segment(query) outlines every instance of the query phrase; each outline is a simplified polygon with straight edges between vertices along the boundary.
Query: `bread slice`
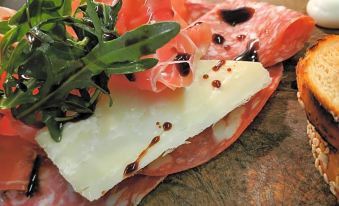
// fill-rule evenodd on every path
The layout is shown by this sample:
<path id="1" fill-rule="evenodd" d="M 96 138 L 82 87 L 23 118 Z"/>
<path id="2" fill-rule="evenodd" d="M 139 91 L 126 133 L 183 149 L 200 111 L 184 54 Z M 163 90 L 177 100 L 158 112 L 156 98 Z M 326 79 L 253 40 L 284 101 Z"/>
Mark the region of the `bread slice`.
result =
<path id="1" fill-rule="evenodd" d="M 307 128 L 307 132 L 312 148 L 312 152 L 315 159 L 315 166 L 323 177 L 326 182 L 330 185 L 331 192 L 339 199 L 339 125 L 338 121 L 339 111 L 339 36 L 335 35 L 331 35 L 319 40 L 317 44 L 308 50 L 304 58 L 300 59 L 297 68 L 298 98 L 301 104 L 304 108 L 309 122 Z"/>
<path id="2" fill-rule="evenodd" d="M 323 107 L 332 114 L 334 118 L 338 121 L 339 113 L 339 35 L 330 35 L 319 41 L 316 45 L 309 49 L 306 55 L 299 63 L 297 69 L 298 80 L 305 81 L 308 87 Z"/>

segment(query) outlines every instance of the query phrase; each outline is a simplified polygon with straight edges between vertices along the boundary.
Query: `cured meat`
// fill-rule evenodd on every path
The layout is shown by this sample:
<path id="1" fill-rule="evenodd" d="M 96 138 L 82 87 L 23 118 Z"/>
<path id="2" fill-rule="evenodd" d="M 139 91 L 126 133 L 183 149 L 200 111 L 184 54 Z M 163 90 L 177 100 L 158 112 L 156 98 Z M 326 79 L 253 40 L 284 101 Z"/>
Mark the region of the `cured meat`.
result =
<path id="1" fill-rule="evenodd" d="M 211 36 L 210 27 L 206 24 L 197 25 L 194 29 L 187 27 L 186 19 L 188 18 L 188 13 L 183 0 L 166 0 L 161 2 L 161 4 L 156 0 L 124 0 L 121 10 L 118 17 L 117 28 L 118 32 L 122 34 L 144 24 L 153 22 L 166 21 L 176 21 L 180 23 L 183 29 L 179 35 L 157 51 L 155 55 L 147 56 L 156 58 L 159 60 L 159 64 L 152 69 L 134 74 L 133 77 L 128 79 L 123 76 L 119 76 L 126 81 L 130 81 L 132 85 L 144 90 L 150 90 L 155 92 L 159 92 L 167 88 L 175 89 L 175 88 L 187 86 L 192 82 L 193 73 L 192 68 L 194 59 L 200 58 L 202 54 L 206 51 L 210 43 Z M 189 67 L 185 68 L 184 75 L 177 66 L 178 63 L 189 65 Z M 189 59 L 176 59 L 178 54 L 189 54 Z M 113 1 L 106 1 L 100 1 L 106 4 Z"/>
<path id="2" fill-rule="evenodd" d="M 173 151 L 159 158 L 146 167 L 141 172 L 142 174 L 154 176 L 162 176 L 186 170 L 202 164 L 210 160 L 223 151 L 238 139 L 243 132 L 262 109 L 269 98 L 276 89 L 281 79 L 283 68 L 282 64 L 269 68 L 270 75 L 272 79 L 272 83 L 266 88 L 261 91 L 251 98 L 249 102 L 233 111 L 221 120 L 198 135 L 188 140 L 188 143 L 177 148 Z"/>
<path id="3" fill-rule="evenodd" d="M 15 136 L 6 136 L 0 135 L 0 163 L 1 167 L 0 174 L 0 190 L 26 190 L 31 172 L 33 163 L 35 158 L 37 154 L 37 150 L 36 146 L 26 141 L 19 137 Z M 3 125 L 0 124 L 2 128 Z"/>
<path id="4" fill-rule="evenodd" d="M 39 174 L 39 184 L 38 191 L 30 198 L 26 197 L 23 192 L 11 191 L 0 193 L 0 206 L 34 206 L 38 205 L 69 206 L 113 206 L 136 205 L 165 178 L 165 176 L 155 177 L 137 175 L 125 180 L 117 185 L 111 190 L 106 193 L 103 197 L 96 201 L 90 202 L 77 193 L 73 191 L 72 187 L 67 183 L 59 173 L 57 168 L 48 160 L 45 159 L 42 163 Z"/>
<path id="5" fill-rule="evenodd" d="M 36 144 L 35 139 L 34 141 L 35 134 L 36 136 L 37 129 L 34 128 L 26 125 L 20 121 L 14 118 L 9 110 L 0 110 L 0 136 L 16 136 L 21 138 L 31 143 Z"/>
<path id="6" fill-rule="evenodd" d="M 314 26 L 314 22 L 311 17 L 305 15 L 299 12 L 294 11 L 282 6 L 277 6 L 262 2 L 257 2 L 249 0 L 229 0 L 219 4 L 215 4 L 213 9 L 210 10 L 213 4 L 207 4 L 200 0 L 188 0 L 189 6 L 204 11 L 211 10 L 196 21 L 208 23 L 211 26 L 213 34 L 221 35 L 225 41 L 221 44 L 212 44 L 209 48 L 207 54 L 202 58 L 207 59 L 233 59 L 245 51 L 249 42 L 255 40 L 259 40 L 259 45 L 258 54 L 260 62 L 266 67 L 274 65 L 289 58 L 302 49 L 305 43 L 310 36 Z M 240 8 L 244 8 L 249 9 L 253 16 L 246 21 L 233 25 L 224 21 L 225 17 L 221 15 L 222 11 L 233 11 Z M 236 18 L 228 13 L 228 17 L 236 21 L 243 15 L 240 15 Z M 202 13 L 197 14 L 202 16 Z M 191 18 L 197 18 L 195 16 Z"/>
<path id="7" fill-rule="evenodd" d="M 129 81 L 130 84 L 140 89 L 149 90 L 156 92 L 160 92 L 166 88 L 176 89 L 175 88 L 188 86 L 192 82 L 194 73 L 191 68 L 194 68 L 194 60 L 199 59 L 203 53 L 205 53 L 210 43 L 210 40 L 212 35 L 208 24 L 201 24 L 194 27 L 188 27 L 182 30 L 180 34 L 163 47 L 157 50 L 157 54 L 150 56 L 159 59 L 159 64 L 153 68 L 142 72 L 135 73 L 132 81 L 122 76 L 116 76 L 112 78 L 119 78 L 125 81 Z M 181 54 L 187 55 L 188 59 L 181 59 L 177 57 Z M 181 69 L 177 66 L 180 64 L 184 64 L 189 65 Z"/>

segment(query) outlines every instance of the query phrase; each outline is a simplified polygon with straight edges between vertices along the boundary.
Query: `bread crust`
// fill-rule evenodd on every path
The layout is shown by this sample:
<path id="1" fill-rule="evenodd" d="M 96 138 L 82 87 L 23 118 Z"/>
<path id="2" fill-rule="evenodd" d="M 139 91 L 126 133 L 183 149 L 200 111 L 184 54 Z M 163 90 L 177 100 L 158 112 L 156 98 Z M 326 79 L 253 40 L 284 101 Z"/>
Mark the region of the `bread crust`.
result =
<path id="1" fill-rule="evenodd" d="M 333 41 L 339 44 L 339 36 L 331 35 L 322 39 L 307 51 L 305 57 L 299 60 L 296 70 L 298 89 L 298 100 L 305 110 L 307 117 L 309 121 L 307 127 L 307 133 L 312 150 L 313 156 L 315 159 L 315 166 L 323 177 L 325 181 L 329 184 L 331 192 L 336 196 L 339 202 L 339 125 L 338 121 L 339 111 L 339 107 L 337 106 L 326 96 L 320 92 L 319 87 L 310 77 L 309 68 L 311 63 L 316 59 L 316 55 L 319 55 L 319 51 L 329 43 Z"/>
<path id="2" fill-rule="evenodd" d="M 330 190 L 336 197 L 339 202 L 339 155 L 338 151 L 334 151 L 329 148 L 327 142 L 323 140 L 323 139 L 312 124 L 308 122 L 307 129 L 307 134 L 309 138 L 309 142 L 312 148 L 313 157 L 315 158 L 315 167 L 323 177 L 326 183 L 330 185 Z"/>
<path id="3" fill-rule="evenodd" d="M 299 64 L 298 62 L 296 73 L 297 71 L 297 79 L 299 88 L 301 88 L 301 84 L 305 83 L 307 86 L 311 91 L 322 106 L 326 108 L 329 113 L 331 113 L 334 119 L 338 122 L 339 112 L 339 107 L 332 102 L 328 97 L 319 90 L 319 86 L 314 83 L 309 77 L 308 70 L 312 61 L 315 59 L 315 56 L 319 55 L 320 50 L 333 42 L 335 43 L 335 42 L 339 44 L 339 35 L 329 35 L 319 40 L 318 41 L 315 45 L 308 49 L 305 56 L 299 60 Z M 303 93 L 303 91 L 299 89 L 299 92 Z M 338 82 L 339 80 L 339 75 L 338 77 Z"/>

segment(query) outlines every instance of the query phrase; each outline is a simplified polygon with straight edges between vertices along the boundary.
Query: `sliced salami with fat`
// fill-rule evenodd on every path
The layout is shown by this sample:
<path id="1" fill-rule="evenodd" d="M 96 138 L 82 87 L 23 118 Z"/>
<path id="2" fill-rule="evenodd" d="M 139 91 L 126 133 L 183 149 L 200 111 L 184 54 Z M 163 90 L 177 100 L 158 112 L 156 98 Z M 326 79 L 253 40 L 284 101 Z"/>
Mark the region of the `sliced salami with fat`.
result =
<path id="1" fill-rule="evenodd" d="M 260 62 L 266 67 L 276 64 L 291 57 L 301 49 L 309 38 L 314 27 L 314 22 L 311 17 L 305 15 L 299 12 L 288 9 L 282 6 L 277 6 L 262 2 L 258 2 L 247 0 L 233 0 L 223 1 L 219 4 L 207 4 L 200 0 L 188 0 L 188 6 L 203 12 L 192 12 L 192 18 L 196 19 L 198 15 L 203 15 L 195 21 L 200 22 L 206 22 L 212 27 L 212 33 L 222 36 L 225 40 L 220 44 L 212 43 L 203 59 L 233 59 L 237 57 L 245 51 L 250 41 L 259 40 L 259 47 L 258 54 Z M 223 11 L 232 11 L 243 8 L 250 10 L 252 17 L 243 22 L 232 25 L 224 19 L 221 15 Z"/>
<path id="2" fill-rule="evenodd" d="M 244 105 L 234 110 L 221 120 L 198 135 L 188 140 L 187 144 L 180 146 L 170 153 L 159 158 L 143 169 L 142 174 L 154 176 L 162 176 L 186 170 L 202 164 L 210 160 L 223 151 L 238 139 L 242 133 L 254 119 L 262 109 L 269 98 L 276 89 L 281 79 L 283 68 L 282 64 L 279 64 L 269 69 L 270 75 L 272 79 L 272 83 L 266 88 L 261 91 L 251 98 L 251 100 Z"/>
<path id="3" fill-rule="evenodd" d="M 24 192 L 14 191 L 0 192 L 0 206 L 39 206 L 37 205 L 46 206 L 125 206 L 136 205 L 165 178 L 165 176 L 151 177 L 152 176 L 137 175 L 127 179 L 117 185 L 111 190 L 106 193 L 103 197 L 96 201 L 90 202 L 86 199 L 74 191 L 70 185 L 63 178 L 59 173 L 57 168 L 48 160 L 44 160 L 40 169 L 39 176 L 39 184 L 38 191 L 30 198 L 25 196 Z"/>

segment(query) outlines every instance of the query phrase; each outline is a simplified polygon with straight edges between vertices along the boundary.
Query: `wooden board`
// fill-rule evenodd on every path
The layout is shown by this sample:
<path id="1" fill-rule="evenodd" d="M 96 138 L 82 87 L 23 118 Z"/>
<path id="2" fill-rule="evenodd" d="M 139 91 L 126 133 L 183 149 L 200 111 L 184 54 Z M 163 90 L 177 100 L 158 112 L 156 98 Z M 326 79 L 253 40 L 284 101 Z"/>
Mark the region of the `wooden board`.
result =
<path id="1" fill-rule="evenodd" d="M 236 143 L 211 161 L 199 167 L 177 174 L 171 175 L 141 202 L 142 206 L 174 205 L 181 206 L 192 205 L 197 206 L 246 205 L 317 205 L 321 206 L 336 205 L 335 197 L 330 192 L 328 187 L 315 168 L 310 146 L 306 134 L 306 118 L 296 99 L 296 91 L 291 85 L 295 80 L 295 66 L 299 58 L 305 51 L 305 49 L 292 58 L 284 62 L 285 72 L 281 85 L 257 118 Z M 305 12 L 307 0 L 264 0 L 277 5 L 284 5 L 289 8 L 300 11 Z M 310 40 L 305 48 L 311 45 L 322 36 L 333 33 L 339 34 L 339 30 L 328 30 L 316 28 Z M 8 0 L 0 0 L 0 5 L 5 5 L 13 8 L 17 8 L 18 1 Z"/>
<path id="2" fill-rule="evenodd" d="M 296 96 L 296 91 L 291 85 L 295 80 L 295 66 L 300 56 L 304 55 L 305 49 L 292 58 L 284 62 L 285 72 L 281 85 L 260 114 L 253 123 L 240 138 L 237 142 L 213 160 L 199 167 L 177 174 L 171 175 L 141 202 L 141 206 L 174 205 L 178 206 L 197 205 L 211 206 L 232 205 L 319 205 L 323 206 L 336 204 L 336 199 L 330 192 L 329 188 L 314 166 L 314 162 L 306 133 L 306 118 L 303 111 L 299 105 Z M 307 0 L 265 0 L 276 5 L 284 5 L 289 8 L 300 11 L 305 12 Z M 312 45 L 316 40 L 327 34 L 334 33 L 339 34 L 339 30 L 328 30 L 316 28 L 306 47 Z"/>

